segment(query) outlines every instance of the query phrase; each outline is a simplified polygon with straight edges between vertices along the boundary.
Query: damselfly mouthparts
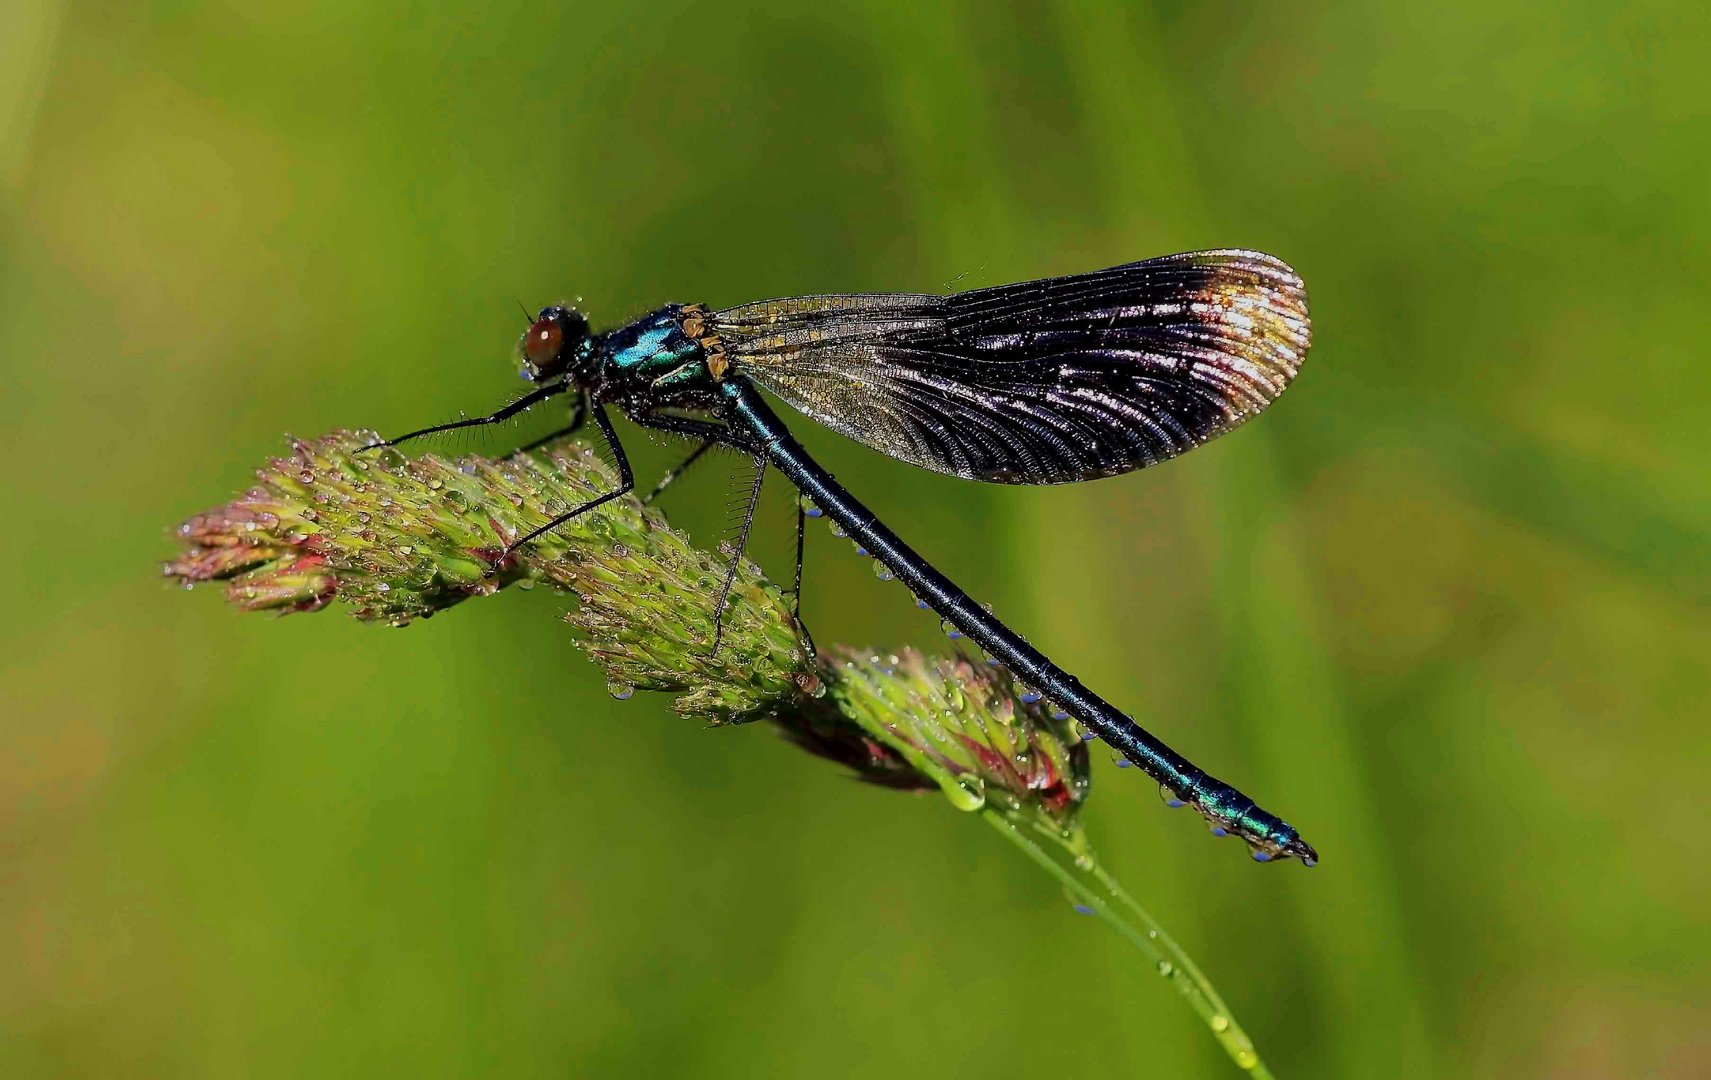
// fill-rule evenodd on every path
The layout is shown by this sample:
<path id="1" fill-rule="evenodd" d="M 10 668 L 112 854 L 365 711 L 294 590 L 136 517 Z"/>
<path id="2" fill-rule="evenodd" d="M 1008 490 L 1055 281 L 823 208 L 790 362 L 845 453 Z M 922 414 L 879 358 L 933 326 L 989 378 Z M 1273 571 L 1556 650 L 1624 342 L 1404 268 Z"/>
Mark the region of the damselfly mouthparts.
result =
<path id="1" fill-rule="evenodd" d="M 573 308 L 542 309 L 519 343 L 524 374 L 537 388 L 491 416 L 430 427 L 389 441 L 386 446 L 429 433 L 501 421 L 553 395 L 572 396 L 568 434 L 590 416 L 613 451 L 622 486 L 515 539 L 513 548 L 634 488 L 633 474 L 606 408 L 611 405 L 638 424 L 699 439 L 736 448 L 752 456 L 758 469 L 737 549 L 746 539 L 765 466 L 770 464 L 939 615 L 1158 781 L 1170 799 L 1195 806 L 1216 828 L 1243 836 L 1257 860 L 1295 856 L 1311 866 L 1317 856 L 1291 826 L 1189 762 L 1040 653 L 913 551 L 809 456 L 757 390 L 762 388 L 827 427 L 903 461 L 968 479 L 1017 484 L 1053 484 L 1107 477 L 1167 460 L 1243 423 L 1274 400 L 1297 374 L 1311 336 L 1304 286 L 1286 263 L 1243 249 L 1171 255 L 1090 273 L 954 294 L 840 294 L 764 301 L 719 311 L 692 304 L 667 306 L 624 327 L 596 334 Z"/>

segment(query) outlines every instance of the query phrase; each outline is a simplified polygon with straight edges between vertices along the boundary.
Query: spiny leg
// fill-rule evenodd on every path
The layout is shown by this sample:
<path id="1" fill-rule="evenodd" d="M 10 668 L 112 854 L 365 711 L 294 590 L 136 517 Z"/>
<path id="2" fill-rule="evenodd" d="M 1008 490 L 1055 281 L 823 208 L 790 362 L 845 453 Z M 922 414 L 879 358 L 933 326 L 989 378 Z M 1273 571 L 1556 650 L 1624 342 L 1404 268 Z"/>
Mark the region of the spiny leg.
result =
<path id="1" fill-rule="evenodd" d="M 636 423 L 658 430 L 695 437 L 707 441 L 736 448 L 752 455 L 760 452 L 759 444 L 728 424 L 653 410 L 637 410 L 626 414 Z"/>
<path id="2" fill-rule="evenodd" d="M 734 550 L 714 607 L 715 619 L 715 633 L 709 656 L 716 656 L 721 639 L 725 606 L 737 575 L 756 512 L 766 470 L 767 462 L 763 456 L 756 454 L 753 459 L 756 469 Z"/>
<path id="3" fill-rule="evenodd" d="M 801 598 L 805 541 L 805 529 L 806 511 L 800 496 L 796 501 L 796 550 L 793 592 L 793 603 L 792 614 L 801 632 L 810 657 L 817 655 L 817 647 L 807 626 L 801 617 Z"/>
<path id="4" fill-rule="evenodd" d="M 715 652 L 724 614 L 724 601 L 733 585 L 735 575 L 753 520 L 764 471 L 762 445 L 731 424 L 656 412 L 643 412 L 631 415 L 638 423 L 668 431 L 699 436 L 704 442 L 688 459 L 664 477 L 645 501 L 649 501 L 679 476 L 714 444 L 731 446 L 751 455 L 757 464 L 757 474 L 745 514 L 738 551 L 729 569 L 716 613 Z M 796 557 L 792 615 L 801 631 L 809 655 L 817 655 L 817 647 L 808 628 L 799 615 L 805 541 L 805 507 L 798 497 L 796 531 Z"/>
<path id="5" fill-rule="evenodd" d="M 587 396 L 579 394 L 572 408 L 571 417 L 566 426 L 531 442 L 515 450 L 513 454 L 529 453 L 543 446 L 574 433 L 581 428 L 586 420 L 588 412 Z"/>
<path id="6" fill-rule="evenodd" d="M 756 473 L 747 503 L 734 555 L 726 573 L 715 607 L 715 635 L 709 655 L 716 655 L 721 640 L 725 605 L 731 591 L 752 526 L 765 473 L 766 459 L 758 443 L 731 425 L 656 411 L 640 411 L 629 414 L 636 422 L 662 430 L 699 437 L 707 444 L 717 443 L 739 449 L 750 455 L 756 466 Z M 681 472 L 690 462 L 686 462 L 676 471 Z M 703 446 L 691 459 L 700 456 Z"/>
<path id="7" fill-rule="evenodd" d="M 644 505 L 651 504 L 658 496 L 717 443 L 713 438 L 707 437 L 687 458 L 678 465 L 665 473 L 651 491 L 641 500 Z"/>
<path id="8" fill-rule="evenodd" d="M 634 487 L 634 479 L 630 464 L 604 407 L 596 403 L 592 408 L 593 417 L 602 435 L 613 452 L 614 462 L 620 474 L 620 484 L 618 488 L 556 517 L 547 523 L 529 532 L 506 546 L 502 554 L 507 557 L 521 546 L 586 512 L 632 491 Z"/>
<path id="9" fill-rule="evenodd" d="M 704 441 L 690 456 L 675 469 L 667 473 L 643 502 L 650 502 L 714 445 L 729 445 L 752 455 L 757 463 L 763 460 L 753 442 L 742 438 L 729 427 L 698 419 L 666 415 L 651 414 L 635 417 L 639 422 L 676 433 L 699 435 Z M 809 655 L 817 655 L 817 647 L 808 628 L 799 615 L 805 539 L 805 511 L 799 499 L 797 507 L 796 563 L 792 614 L 800 629 Z M 735 574 L 742 554 L 741 545 L 728 571 L 716 616 L 716 646 L 724 612 L 724 600 L 733 586 Z M 754 515 L 764 469 L 759 469 L 747 507 L 740 542 L 745 547 Z"/>
<path id="10" fill-rule="evenodd" d="M 459 429 L 503 422 L 538 403 L 567 389 L 567 384 L 560 382 L 540 387 L 488 416 L 444 423 L 417 430 L 395 438 L 370 444 L 362 449 L 375 449 L 394 446 L 419 437 Z"/>

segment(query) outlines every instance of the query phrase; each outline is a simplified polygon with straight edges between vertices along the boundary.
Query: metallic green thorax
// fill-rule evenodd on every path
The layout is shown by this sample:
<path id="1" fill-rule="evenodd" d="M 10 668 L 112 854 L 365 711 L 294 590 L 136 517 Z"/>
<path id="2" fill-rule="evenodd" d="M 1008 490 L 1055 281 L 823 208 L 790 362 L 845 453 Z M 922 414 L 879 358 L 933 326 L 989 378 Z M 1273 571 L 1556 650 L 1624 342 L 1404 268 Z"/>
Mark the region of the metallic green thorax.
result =
<path id="1" fill-rule="evenodd" d="M 702 345 L 683 330 L 683 307 L 673 304 L 597 339 L 594 354 L 603 380 L 668 392 L 710 385 L 711 381 Z"/>

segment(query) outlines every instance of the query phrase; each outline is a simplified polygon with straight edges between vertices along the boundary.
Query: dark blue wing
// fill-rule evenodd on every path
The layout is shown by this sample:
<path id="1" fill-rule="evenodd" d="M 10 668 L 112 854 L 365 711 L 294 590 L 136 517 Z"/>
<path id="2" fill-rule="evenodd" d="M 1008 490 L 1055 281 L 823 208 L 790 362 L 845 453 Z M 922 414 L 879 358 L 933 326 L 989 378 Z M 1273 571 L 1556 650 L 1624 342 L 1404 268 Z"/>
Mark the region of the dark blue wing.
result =
<path id="1" fill-rule="evenodd" d="M 1273 401 L 1297 374 L 1311 339 L 1304 284 L 1289 266 L 1267 255 L 1238 249 L 1171 255 L 1091 273 L 937 296 L 921 294 L 849 294 L 765 301 L 717 312 L 709 321 L 736 370 L 825 426 L 907 462 L 966 478 L 1012 483 L 1060 483 L 1112 475 L 1169 459 L 1241 424 Z"/>

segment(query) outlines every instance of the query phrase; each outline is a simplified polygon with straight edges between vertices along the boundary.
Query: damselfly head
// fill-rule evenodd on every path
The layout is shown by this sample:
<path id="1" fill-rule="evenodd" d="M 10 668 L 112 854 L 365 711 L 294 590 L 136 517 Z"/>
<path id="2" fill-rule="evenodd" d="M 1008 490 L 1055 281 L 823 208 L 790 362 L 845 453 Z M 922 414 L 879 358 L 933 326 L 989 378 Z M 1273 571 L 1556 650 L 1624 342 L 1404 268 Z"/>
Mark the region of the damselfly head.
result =
<path id="1" fill-rule="evenodd" d="M 575 359 L 582 354 L 590 332 L 589 322 L 574 308 L 553 306 L 542 309 L 519 343 L 523 378 L 532 381 L 551 379 L 565 373 Z"/>

